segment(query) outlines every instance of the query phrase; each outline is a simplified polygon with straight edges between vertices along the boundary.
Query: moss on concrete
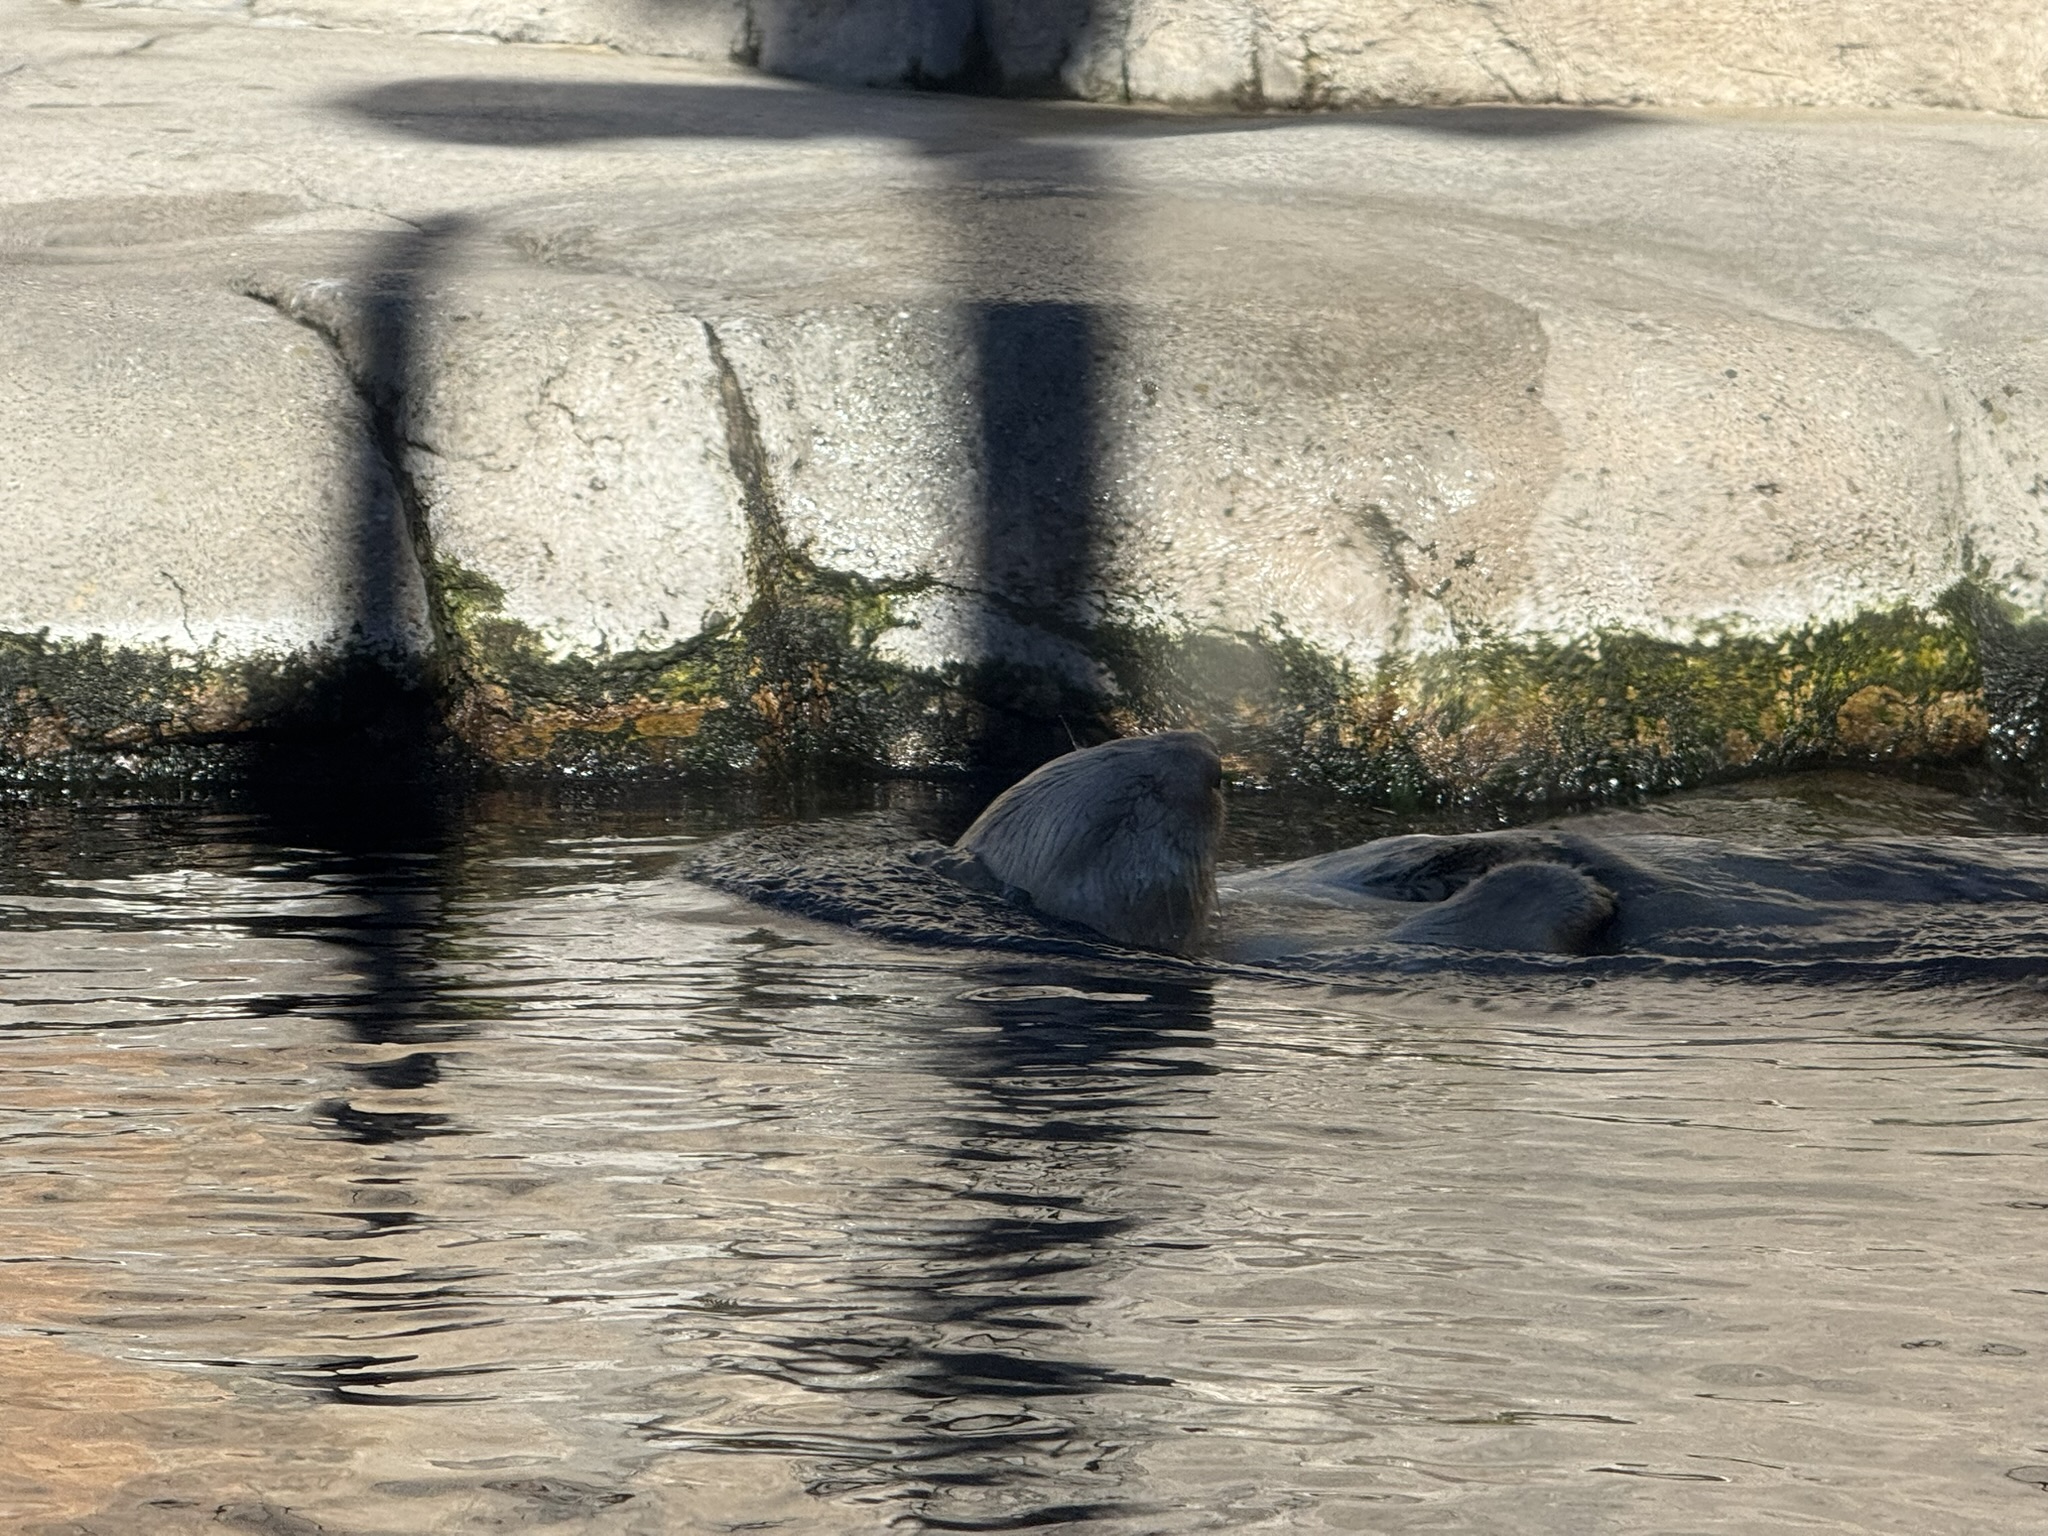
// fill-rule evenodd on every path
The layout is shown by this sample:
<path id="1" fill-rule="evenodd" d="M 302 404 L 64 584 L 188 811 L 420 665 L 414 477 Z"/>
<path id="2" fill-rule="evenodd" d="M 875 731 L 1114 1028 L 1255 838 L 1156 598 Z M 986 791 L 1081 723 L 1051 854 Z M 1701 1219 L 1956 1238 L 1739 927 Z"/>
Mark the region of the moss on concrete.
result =
<path id="1" fill-rule="evenodd" d="M 1197 725 L 1218 737 L 1236 774 L 1250 781 L 1304 780 L 1362 793 L 1403 808 L 1470 800 L 1516 804 L 1607 799 L 1749 773 L 1835 762 L 1949 762 L 1979 759 L 2000 737 L 2034 742 L 2041 692 L 2006 707 L 2011 720 L 1995 729 L 1981 649 L 1984 601 L 1963 588 L 1932 610 L 1905 608 L 1764 639 L 1717 633 L 1687 644 L 1623 632 L 1576 643 L 1491 641 L 1362 672 L 1288 634 L 1173 633 L 1127 627 L 1098 630 L 1093 647 L 1115 681 L 1114 694 L 1091 697 L 1059 679 L 1007 664 L 919 672 L 884 661 L 875 643 L 899 622 L 896 591 L 878 588 L 791 559 L 743 618 L 671 651 L 550 662 L 537 636 L 500 616 L 486 582 L 455 572 L 467 691 L 455 714 L 461 736 L 496 763 L 583 771 L 660 767 L 680 771 L 944 771 L 1035 760 L 1067 746 L 1136 730 Z"/>
<path id="2" fill-rule="evenodd" d="M 1100 696 L 1033 669 L 998 663 L 923 672 L 887 660 L 878 641 L 904 623 L 901 600 L 919 584 L 878 585 L 824 569 L 783 547 L 747 612 L 669 650 L 554 659 L 538 633 L 503 614 L 503 594 L 486 578 L 443 561 L 432 569 L 443 654 L 419 687 L 366 657 L 233 662 L 21 635 L 0 635 L 0 761 L 12 777 L 65 776 L 86 760 L 167 758 L 173 750 L 243 739 L 445 729 L 477 759 L 512 772 L 587 775 L 1012 771 L 1062 749 L 1135 730 L 1197 725 L 1214 733 L 1241 780 L 1316 782 L 1407 809 L 1462 802 L 1510 806 L 1611 799 L 1738 775 L 1831 763 L 1994 762 L 2034 778 L 2048 759 L 2048 627 L 1967 586 L 1927 610 L 1903 608 L 1768 638 L 1713 633 L 1689 643 L 1612 633 L 1577 643 L 1488 641 L 1363 672 L 1289 634 L 1183 633 L 1110 626 L 1089 638 L 1115 686 Z"/>
<path id="3" fill-rule="evenodd" d="M 923 576 L 882 583 L 822 566 L 789 535 L 755 412 L 715 326 L 703 330 L 718 383 L 728 459 L 748 529 L 745 572 L 751 600 L 745 613 L 672 648 L 553 659 L 542 635 L 504 614 L 504 593 L 486 577 L 430 554 L 424 562 L 439 644 L 442 683 L 455 736 L 499 768 L 594 774 L 660 770 L 687 773 L 941 770 L 1042 760 L 1052 748 L 1017 750 L 1015 740 L 1045 734 L 1066 702 L 1092 740 L 1105 734 L 1099 701 L 1078 699 L 1016 669 L 982 665 L 926 673 L 887 661 L 877 642 L 903 624 L 900 601 L 932 585 Z"/>
<path id="4" fill-rule="evenodd" d="M 112 645 L 100 637 L 66 641 L 36 634 L 0 632 L 0 779 L 17 783 L 64 782 L 115 775 L 157 777 L 205 773 L 215 757 L 211 750 L 254 740 L 340 738 L 358 742 L 417 735 L 425 701 L 416 681 L 374 657 L 328 654 L 219 660 L 207 654 Z"/>
<path id="5" fill-rule="evenodd" d="M 1236 773 L 1249 780 L 1301 779 L 1358 791 L 1400 808 L 1472 800 L 1513 804 L 1610 799 L 1748 773 L 1840 762 L 1960 761 L 1981 757 L 1992 734 L 1974 599 L 1960 589 L 1932 611 L 1902 608 L 1766 639 L 1714 633 L 1687 644 L 1622 632 L 1575 643 L 1485 641 L 1450 652 L 1392 662 L 1368 676 L 1283 633 L 1268 636 L 1120 637 L 1111 662 L 1130 700 L 1117 723 L 1125 729 L 1196 723 L 1216 735 Z"/>
<path id="6" fill-rule="evenodd" d="M 433 573 L 445 618 L 443 666 L 455 736 L 499 767 L 593 774 L 658 770 L 702 774 L 832 768 L 865 771 L 895 763 L 903 740 L 930 711 L 942 688 L 936 680 L 887 663 L 875 651 L 880 636 L 900 625 L 894 603 L 913 586 L 884 587 L 791 561 L 744 615 L 671 648 L 553 659 L 541 634 L 502 613 L 502 594 L 486 578 L 441 561 Z"/>
<path id="7" fill-rule="evenodd" d="M 1994 766 L 2029 788 L 2039 790 L 2048 779 L 2048 620 L 2027 617 L 2020 609 L 1977 586 L 1967 585 L 1958 588 L 1950 599 L 1976 638 L 1980 661 L 1982 694 L 1990 725 L 1987 754 Z"/>

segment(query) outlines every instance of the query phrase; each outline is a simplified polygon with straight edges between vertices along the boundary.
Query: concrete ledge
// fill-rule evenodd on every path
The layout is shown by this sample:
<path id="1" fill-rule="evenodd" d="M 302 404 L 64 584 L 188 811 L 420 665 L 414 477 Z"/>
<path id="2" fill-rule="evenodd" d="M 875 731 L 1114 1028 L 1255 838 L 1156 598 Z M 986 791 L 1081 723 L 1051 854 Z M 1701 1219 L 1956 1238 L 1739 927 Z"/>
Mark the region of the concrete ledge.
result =
<path id="1" fill-rule="evenodd" d="M 305 727 L 374 671 L 426 700 L 452 744 L 513 769 L 725 772 L 820 763 L 925 771 L 1041 754 L 1077 736 L 1190 722 L 1217 730 L 1246 776 L 1304 774 L 1397 797 L 1582 795 L 1826 759 L 2032 759 L 2041 695 L 2034 632 L 2048 607 L 2048 280 L 2040 273 L 2048 147 L 2032 124 L 1956 115 L 1747 116 L 1477 109 L 1304 119 L 1240 119 L 817 90 L 666 60 L 0 0 L 17 69 L 0 79 L 0 120 L 17 149 L 0 180 L 0 284 L 14 316 L 0 388 L 0 491 L 16 557 L 0 575 L 0 758 L 36 765 Z"/>
<path id="2" fill-rule="evenodd" d="M 366 422 L 347 379 L 329 351 L 268 308 L 206 281 L 184 281 L 161 265 L 44 263 L 0 265 L 0 299 L 11 319 L 0 331 L 0 420 L 6 421 L 5 478 L 11 557 L 0 568 L 0 631 L 39 631 L 58 641 L 98 637 L 115 646 L 278 657 L 348 647 L 408 657 L 426 646 L 425 596 L 389 482 L 366 449 Z"/>

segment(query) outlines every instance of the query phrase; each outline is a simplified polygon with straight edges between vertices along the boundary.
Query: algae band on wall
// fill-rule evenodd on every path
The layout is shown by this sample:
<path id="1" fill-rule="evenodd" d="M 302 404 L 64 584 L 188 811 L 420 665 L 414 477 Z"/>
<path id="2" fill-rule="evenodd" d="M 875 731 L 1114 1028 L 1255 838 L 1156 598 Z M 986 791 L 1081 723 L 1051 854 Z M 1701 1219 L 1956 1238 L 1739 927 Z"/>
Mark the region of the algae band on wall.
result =
<path id="1" fill-rule="evenodd" d="M 1061 677 L 1012 666 L 919 671 L 877 654 L 897 595 L 800 567 L 776 583 L 776 598 L 694 642 L 665 652 L 551 662 L 532 633 L 495 613 L 489 583 L 458 571 L 437 579 L 461 651 L 439 669 L 438 705 L 411 722 L 438 722 L 450 750 L 510 772 L 722 775 L 736 772 L 929 771 L 1015 763 L 1116 734 L 1193 725 L 1214 734 L 1238 779 L 1324 783 L 1405 807 L 1473 800 L 1504 804 L 1608 798 L 1755 771 L 1827 762 L 1964 762 L 2032 738 L 2029 721 L 2006 718 L 1995 742 L 1981 651 L 1987 641 L 2013 655 L 2023 630 L 1982 620 L 1997 609 L 1960 591 L 1934 613 L 1903 609 L 1774 639 L 1728 636 L 1688 645 L 1618 634 L 1576 645 L 1491 643 L 1388 665 L 1368 676 L 1290 637 L 1107 629 L 1091 639 L 1110 687 L 1089 696 Z M 15 774 L 54 779 L 89 771 L 107 757 L 263 735 L 356 731 L 393 697 L 368 661 L 209 664 L 204 660 L 13 636 L 0 640 L 0 740 Z M 1994 653 L 1994 689 L 2012 709 L 2037 702 Z"/>
<path id="2" fill-rule="evenodd" d="M 786 552 L 761 601 L 731 625 L 669 652 L 550 662 L 537 636 L 494 613 L 488 583 L 464 572 L 445 578 L 464 657 L 450 718 L 473 749 L 500 766 L 703 772 L 834 767 L 886 772 L 948 770 L 1036 761 L 1073 742 L 1182 726 L 1211 732 L 1240 778 L 1320 782 L 1410 806 L 1478 799 L 1507 803 L 1602 798 L 1823 761 L 1956 762 L 1981 757 L 1991 736 L 1976 615 L 1998 610 L 1961 589 L 1931 613 L 1906 608 L 1776 638 L 1721 636 L 1687 645 L 1622 633 L 1575 644 L 1488 643 L 1385 665 L 1369 676 L 1287 635 L 1181 633 L 1115 627 L 1084 637 L 1109 686 L 1090 695 L 1057 673 L 1012 665 L 915 670 L 878 654 L 878 642 L 899 624 L 896 593 L 816 568 Z"/>

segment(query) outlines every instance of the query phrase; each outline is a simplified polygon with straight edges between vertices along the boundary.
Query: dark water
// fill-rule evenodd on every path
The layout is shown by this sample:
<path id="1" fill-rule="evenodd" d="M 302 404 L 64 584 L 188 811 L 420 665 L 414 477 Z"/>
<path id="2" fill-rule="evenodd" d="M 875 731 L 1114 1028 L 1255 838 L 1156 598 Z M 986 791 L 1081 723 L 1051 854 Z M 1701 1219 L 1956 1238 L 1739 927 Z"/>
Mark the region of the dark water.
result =
<path id="1" fill-rule="evenodd" d="M 703 837 L 788 808 L 691 800 L 579 803 L 506 797 L 341 816 L 310 808 L 44 804 L 0 815 L 0 1528 L 30 1532 L 851 1531 L 2007 1531 L 2048 1526 L 2048 994 L 2031 975 L 1968 987 L 1440 973 L 1343 987 L 898 949 L 746 908 L 677 880 L 674 868 Z M 1690 797 L 1609 818 L 1616 830 L 1690 831 L 1778 846 L 1834 836 L 2032 834 L 2018 808 L 1894 781 L 1818 776 Z M 1235 863 L 1293 856 L 1395 828 L 1356 808 L 1251 798 L 1236 803 Z M 972 807 L 902 789 L 888 796 L 944 832 Z"/>

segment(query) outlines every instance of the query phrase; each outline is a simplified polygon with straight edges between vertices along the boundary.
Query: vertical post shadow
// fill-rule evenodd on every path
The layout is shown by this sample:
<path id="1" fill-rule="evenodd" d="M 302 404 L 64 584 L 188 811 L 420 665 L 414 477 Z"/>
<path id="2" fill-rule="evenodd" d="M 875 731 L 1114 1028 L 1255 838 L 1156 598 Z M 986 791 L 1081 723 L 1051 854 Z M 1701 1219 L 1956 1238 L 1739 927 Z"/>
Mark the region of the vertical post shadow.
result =
<path id="1" fill-rule="evenodd" d="M 403 654 L 416 597 L 422 591 L 422 555 L 430 546 L 406 458 L 408 397 L 414 373 L 424 291 L 464 226 L 459 218 L 443 215 L 377 240 L 352 287 L 359 298 L 353 328 L 339 315 L 328 322 L 338 328 L 344 365 L 350 368 L 367 417 L 368 438 L 358 446 L 354 577 L 359 641 L 372 655 L 381 652 L 394 669 L 403 671 L 410 659 Z M 419 751 L 426 743 L 414 740 L 403 743 Z"/>
<path id="2" fill-rule="evenodd" d="M 935 1071 L 963 1112 L 937 1152 L 958 1187 L 956 1212 L 886 1232 L 849 1281 L 875 1305 L 807 1329 L 783 1324 L 735 1369 L 769 1373 L 812 1394 L 859 1394 L 861 1417 L 885 1428 L 825 1473 L 818 1490 L 888 1486 L 925 1529 L 1004 1529 L 1087 1522 L 1136 1512 L 1117 1498 L 1115 1476 L 1065 1459 L 1088 1418 L 1127 1419 L 1122 1438 L 1140 1434 L 1148 1416 L 1114 1409 L 1115 1394 L 1171 1384 L 1086 1360 L 1073 1320 L 1143 1214 L 1122 1210 L 1124 1145 L 1160 1128 L 1161 1094 L 1211 1069 L 1176 1049 L 1208 1024 L 1207 988 L 1149 978 L 1138 998 L 1116 980 L 1031 967 L 1003 977 L 1030 983 L 972 1005 L 987 1026 L 938 1045 Z M 1024 768 L 1100 731 L 1093 719 L 1060 719 L 1062 695 L 1028 679 L 1021 652 L 1081 648 L 1101 616 L 1104 546 L 1099 510 L 1098 364 L 1105 338 L 1071 208 L 1031 226 L 1028 267 L 1013 241 L 1034 210 L 1094 189 L 1099 159 L 1062 124 L 1033 120 L 1031 140 L 962 120 L 940 102 L 733 85 L 554 83 L 466 79 L 408 81 L 348 97 L 345 109 L 388 129 L 436 142 L 545 148 L 632 139 L 795 141 L 833 137 L 890 137 L 941 167 L 947 203 L 967 209 L 953 231 L 966 276 L 957 300 L 971 343 L 972 403 L 962 427 L 978 439 L 981 473 L 969 544 L 974 588 L 968 667 L 984 688 L 983 736 L 969 751 L 986 764 Z M 431 236 L 381 252 L 368 376 L 388 459 L 403 474 L 402 399 L 396 397 L 416 346 L 416 287 L 437 249 Z M 644 1425 L 648 1438 L 676 1450 L 809 1457 L 850 1437 L 773 1423 L 741 1427 L 685 1419 Z M 373 985 L 402 1005 L 411 984 L 401 969 Z M 976 209 L 988 184 L 996 207 Z M 965 1525 L 948 1512 L 975 1505 Z"/>
<path id="3" fill-rule="evenodd" d="M 337 819 L 329 835 L 349 860 L 349 888 L 366 910 L 347 932 L 360 966 L 361 1000 L 346 1020 L 353 1035 L 367 1045 L 420 1045 L 447 1033 L 435 1016 L 435 968 L 429 950 L 445 904 L 445 857 L 454 838 L 448 787 L 433 770 L 432 723 L 417 718 L 390 744 L 382 766 L 366 759 L 329 801 Z M 420 582 L 419 559 L 428 546 L 405 456 L 409 385 L 415 374 L 423 295 L 461 224 L 444 216 L 388 236 L 376 243 L 355 286 L 362 296 L 354 366 L 369 425 L 369 441 L 359 449 L 356 587 L 360 633 L 368 646 L 399 644 L 410 596 Z M 367 1142 L 415 1140 L 447 1129 L 443 1117 L 398 1111 L 365 1111 L 341 1099 L 322 1108 L 344 1135 Z M 400 1060 L 380 1060 L 355 1070 L 367 1086 L 387 1092 L 423 1089 L 439 1079 L 438 1057 L 417 1049 Z"/>
<path id="4" fill-rule="evenodd" d="M 1095 157 L 1081 146 L 1059 145 L 1031 156 L 1032 184 L 1021 195 L 994 199 L 994 210 L 965 229 L 976 292 L 971 301 L 981 468 L 975 568 L 982 606 L 975 629 L 973 661 L 986 714 L 970 755 L 978 766 L 1019 770 L 1106 735 L 1094 721 L 1098 710 L 1017 664 L 1020 653 L 1082 647 L 1101 614 L 1104 544 L 1097 506 L 1097 360 L 1103 320 L 1093 304 L 1078 300 L 1011 297 L 1030 287 L 1011 271 L 1006 236 L 1016 214 L 1048 198 L 1086 197 L 1096 181 Z M 954 167 L 959 194 L 975 192 L 977 167 L 972 162 Z M 1051 253 L 1057 266 L 1071 267 L 1079 255 L 1069 250 Z"/>
<path id="5" fill-rule="evenodd" d="M 1084 964 L 1032 961 L 992 968 L 935 1030 L 890 1030 L 885 1043 L 913 1058 L 931 1085 L 910 1102 L 913 1138 L 933 1163 L 912 1185 L 885 1179 L 852 1200 L 835 1226 L 846 1260 L 802 1288 L 814 1298 L 714 1322 L 693 1306 L 676 1318 L 713 1375 L 735 1371 L 792 1387 L 817 1406 L 734 1423 L 716 1386 L 689 1395 L 721 1405 L 642 1423 L 649 1441 L 686 1454 L 761 1455 L 797 1461 L 812 1494 L 903 1507 L 895 1523 L 921 1530 L 1073 1529 L 1153 1514 L 1126 1484 L 1119 1456 L 1170 1417 L 1158 1402 L 1175 1384 L 1159 1371 L 1091 1360 L 1091 1309 L 1105 1300 L 1140 1236 L 1163 1237 L 1163 1212 L 1133 1198 L 1132 1143 L 1206 1133 L 1212 998 L 1207 980 L 1093 970 Z M 770 969 L 755 1003 L 769 1008 L 792 992 Z"/>
<path id="6" fill-rule="evenodd" d="M 984 490 L 980 512 L 977 563 L 987 592 L 1026 621 L 1033 617 L 1062 629 L 1087 621 L 1098 568 L 1093 502 L 1092 355 L 1096 318 L 1085 304 L 1039 302 L 985 302 L 975 306 Z"/>
<path id="7" fill-rule="evenodd" d="M 352 641 L 311 703 L 312 722 L 299 739 L 266 744 L 253 755 L 241 788 L 275 844 L 318 851 L 332 890 L 354 909 L 314 927 L 317 936 L 346 950 L 356 987 L 332 1006 L 355 1041 L 370 1047 L 424 1046 L 452 1032 L 439 1015 L 434 947 L 446 900 L 446 853 L 456 841 L 462 786 L 444 773 L 436 702 L 425 682 L 434 663 L 411 650 L 420 630 L 422 528 L 404 458 L 408 382 L 415 372 L 423 291 L 461 225 L 441 218 L 375 241 L 356 278 L 331 297 L 333 309 L 293 304 L 287 312 L 324 337 L 360 397 L 361 418 L 350 423 L 353 474 L 349 585 Z M 349 1139 L 375 1144 L 421 1139 L 449 1128 L 438 1114 L 360 1109 L 344 1093 L 321 1104 L 321 1116 Z M 439 1059 L 431 1050 L 416 1049 L 401 1058 L 380 1057 L 350 1069 L 365 1086 L 386 1093 L 424 1089 L 439 1079 Z"/>
<path id="8" fill-rule="evenodd" d="M 345 109 L 386 128 L 438 142 L 542 148 L 652 138 L 786 142 L 835 137 L 891 137 L 945 169 L 944 203 L 977 210 L 957 221 L 955 237 L 966 275 L 959 302 L 973 346 L 972 417 L 961 425 L 978 440 L 981 473 L 970 551 L 973 567 L 964 671 L 979 691 L 969 761 L 1016 771 L 1106 732 L 1078 681 L 1089 630 L 1101 617 L 1103 541 L 1098 508 L 1097 367 L 1104 322 L 1093 302 L 1045 292 L 1047 277 L 1070 294 L 1088 289 L 1087 254 L 1065 231 L 1084 224 L 1064 214 L 1030 225 L 1030 266 L 1020 263 L 1016 236 L 1033 208 L 1089 195 L 1098 180 L 1097 155 L 1063 123 L 1032 121 L 1027 139 L 1005 125 L 964 121 L 936 100 L 744 86 L 547 84 L 485 79 L 422 79 L 350 96 Z M 390 244 L 373 322 L 377 391 L 402 381 L 411 346 L 401 274 L 427 267 L 439 237 L 433 230 Z M 403 444 L 393 424 L 403 405 L 380 393 L 379 428 L 394 475 L 403 477 Z M 1048 653 L 1068 657 L 1065 683 L 1046 682 Z"/>

